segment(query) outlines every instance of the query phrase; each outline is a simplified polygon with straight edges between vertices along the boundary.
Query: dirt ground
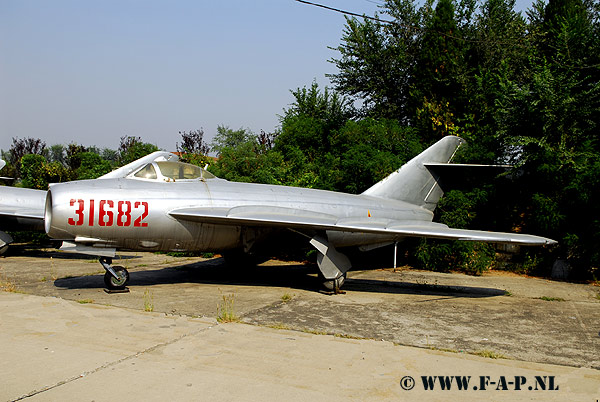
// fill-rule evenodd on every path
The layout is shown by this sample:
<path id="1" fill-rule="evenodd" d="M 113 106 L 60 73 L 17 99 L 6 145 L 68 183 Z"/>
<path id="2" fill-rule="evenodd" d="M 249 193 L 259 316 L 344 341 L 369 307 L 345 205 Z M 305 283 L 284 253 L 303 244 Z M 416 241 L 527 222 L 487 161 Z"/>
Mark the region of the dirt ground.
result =
<path id="1" fill-rule="evenodd" d="M 345 294 L 332 295 L 321 292 L 314 266 L 271 260 L 251 270 L 231 270 L 220 257 L 213 259 L 178 257 L 149 253 L 121 253 L 115 264 L 126 266 L 131 276 L 128 293 L 107 294 L 104 290 L 104 271 L 96 259 L 49 249 L 34 249 L 18 245 L 11 248 L 6 257 L 0 258 L 0 285 L 28 294 L 58 297 L 69 300 L 194 317 L 217 317 L 224 307 L 224 298 L 233 302 L 233 311 L 243 322 L 254 325 L 316 333 L 334 334 L 341 337 L 384 340 L 403 345 L 527 361 L 600 369 L 600 288 L 595 286 L 500 274 L 492 272 L 479 277 L 408 270 L 383 269 L 351 271 L 344 286 Z"/>

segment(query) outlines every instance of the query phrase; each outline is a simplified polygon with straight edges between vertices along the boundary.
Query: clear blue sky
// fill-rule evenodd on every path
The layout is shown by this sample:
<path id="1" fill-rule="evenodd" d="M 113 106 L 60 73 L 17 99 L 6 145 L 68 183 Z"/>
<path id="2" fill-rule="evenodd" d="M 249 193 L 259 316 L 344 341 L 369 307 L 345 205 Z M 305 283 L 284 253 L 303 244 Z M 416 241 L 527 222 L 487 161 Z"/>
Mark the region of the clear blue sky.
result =
<path id="1" fill-rule="evenodd" d="M 212 1 L 112 0 L 92 1 L 70 0 L 0 0 L 0 149 L 8 150 L 12 137 L 39 137 L 49 145 L 74 142 L 88 146 L 117 148 L 121 135 L 137 136 L 166 150 L 173 150 L 180 139 L 178 132 L 203 128 L 209 141 L 220 124 L 235 128 L 246 127 L 257 133 L 261 130 L 272 131 L 278 126 L 278 114 L 293 101 L 290 90 L 310 84 L 314 79 L 321 85 L 330 84 L 324 74 L 335 72 L 334 66 L 326 61 L 338 54 L 327 47 L 339 45 L 345 19 L 341 14 L 302 4 L 292 0 L 246 0 Z M 315 2 L 359 13 L 373 15 L 380 0 L 319 0 Z M 531 6 L 532 0 L 517 0 L 517 10 L 523 10 Z"/>

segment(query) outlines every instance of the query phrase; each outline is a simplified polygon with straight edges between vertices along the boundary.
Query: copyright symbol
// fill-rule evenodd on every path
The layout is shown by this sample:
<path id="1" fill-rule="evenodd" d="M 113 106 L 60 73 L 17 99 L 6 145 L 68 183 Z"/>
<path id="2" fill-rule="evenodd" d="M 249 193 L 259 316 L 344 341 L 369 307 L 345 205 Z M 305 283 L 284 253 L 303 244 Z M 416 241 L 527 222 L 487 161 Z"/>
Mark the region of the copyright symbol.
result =
<path id="1" fill-rule="evenodd" d="M 403 390 L 411 390 L 414 388 L 415 384 L 415 383 L 414 379 L 410 376 L 404 376 L 400 381 L 400 385 Z"/>

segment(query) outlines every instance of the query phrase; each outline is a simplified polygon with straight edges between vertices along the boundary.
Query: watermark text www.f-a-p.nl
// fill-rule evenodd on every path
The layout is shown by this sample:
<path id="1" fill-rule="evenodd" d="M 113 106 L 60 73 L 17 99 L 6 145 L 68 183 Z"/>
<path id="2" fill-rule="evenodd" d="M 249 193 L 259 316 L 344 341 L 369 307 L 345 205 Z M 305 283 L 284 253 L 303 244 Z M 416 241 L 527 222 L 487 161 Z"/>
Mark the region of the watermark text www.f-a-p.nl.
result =
<path id="1" fill-rule="evenodd" d="M 523 376 L 519 375 L 513 376 L 458 376 L 426 375 L 417 377 L 405 376 L 400 380 L 400 386 L 403 390 L 408 391 L 421 387 L 426 391 L 449 391 L 453 390 L 466 391 L 542 391 L 558 391 L 560 387 L 555 376 Z"/>

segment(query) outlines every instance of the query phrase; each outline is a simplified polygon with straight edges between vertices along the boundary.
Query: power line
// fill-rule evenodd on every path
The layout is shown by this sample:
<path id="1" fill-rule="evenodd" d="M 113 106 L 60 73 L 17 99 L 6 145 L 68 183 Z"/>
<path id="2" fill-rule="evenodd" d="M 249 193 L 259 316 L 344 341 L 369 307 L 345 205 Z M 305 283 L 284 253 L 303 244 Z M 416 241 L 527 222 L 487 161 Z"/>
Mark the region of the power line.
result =
<path id="1" fill-rule="evenodd" d="M 515 46 L 515 45 L 520 47 L 527 46 L 522 43 L 518 43 L 502 41 L 494 41 L 469 39 L 456 36 L 442 32 L 416 26 L 413 26 L 399 23 L 395 21 L 383 20 L 376 17 L 369 16 L 364 14 L 362 15 L 352 12 L 305 0 L 295 0 L 297 2 L 348 15 L 391 25 L 395 25 L 406 29 L 419 30 L 423 32 L 429 31 L 445 37 L 471 43 L 483 43 L 500 45 Z M 581 69 L 596 68 L 600 67 L 600 64 L 577 66 L 569 66 L 558 64 L 562 67 L 576 69 Z M 373 0 L 364 0 L 376 4 L 379 4 Z"/>
<path id="2" fill-rule="evenodd" d="M 363 18 L 389 24 L 395 24 L 395 22 L 387 20 L 382 20 L 378 18 L 365 15 L 364 13 L 363 15 L 356 13 L 352 12 L 343 10 L 336 8 L 304 0 L 295 0 L 295 1 L 309 5 L 322 8 L 344 14 L 356 17 Z"/>
<path id="3" fill-rule="evenodd" d="M 294 0 L 300 3 L 317 7 L 355 17 L 366 19 L 390 25 L 395 25 L 406 29 L 417 30 L 424 32 L 429 31 L 448 38 L 471 43 L 492 43 L 502 45 L 514 45 L 516 43 L 500 41 L 493 41 L 470 39 L 460 37 L 446 33 L 421 27 L 399 23 L 397 21 L 383 20 L 379 18 L 370 16 L 364 14 L 362 15 L 352 12 L 305 0 Z"/>

